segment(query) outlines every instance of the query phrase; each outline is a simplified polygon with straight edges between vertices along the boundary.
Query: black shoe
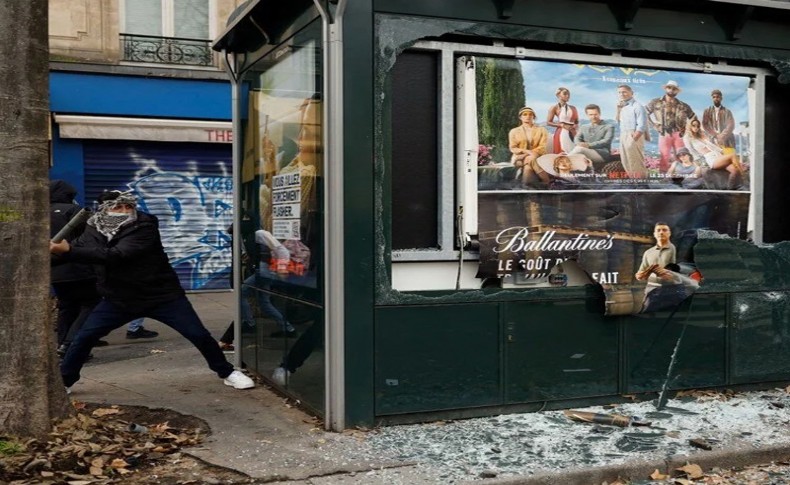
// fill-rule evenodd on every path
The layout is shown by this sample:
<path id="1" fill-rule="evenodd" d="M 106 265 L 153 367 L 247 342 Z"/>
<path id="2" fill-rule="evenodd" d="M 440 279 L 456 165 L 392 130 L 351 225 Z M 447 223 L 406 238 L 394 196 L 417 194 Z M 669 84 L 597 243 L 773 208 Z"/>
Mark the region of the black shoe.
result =
<path id="1" fill-rule="evenodd" d="M 107 341 L 103 340 L 98 340 L 94 346 L 95 347 L 99 347 L 108 346 L 109 344 Z"/>
<path id="2" fill-rule="evenodd" d="M 126 332 L 126 339 L 141 339 L 154 338 L 158 336 L 158 332 L 147 330 L 143 327 L 140 327 L 138 330 L 133 332 L 129 331 Z"/>
<path id="3" fill-rule="evenodd" d="M 279 330 L 270 334 L 271 337 L 296 337 L 297 335 L 297 331 L 295 330 L 289 330 L 287 331 Z"/>

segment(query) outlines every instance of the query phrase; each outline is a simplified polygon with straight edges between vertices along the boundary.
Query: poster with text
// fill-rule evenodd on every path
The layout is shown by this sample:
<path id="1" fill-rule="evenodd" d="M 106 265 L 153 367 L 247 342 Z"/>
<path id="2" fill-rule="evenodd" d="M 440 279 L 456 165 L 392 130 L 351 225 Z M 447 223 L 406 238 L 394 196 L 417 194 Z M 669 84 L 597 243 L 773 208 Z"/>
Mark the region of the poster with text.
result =
<path id="1" fill-rule="evenodd" d="M 714 192 L 693 192 L 674 194 L 671 198 L 660 192 L 619 192 L 593 194 L 573 192 L 531 195 L 504 192 L 479 194 L 479 221 L 480 262 L 478 278 L 502 278 L 509 286 L 523 288 L 577 286 L 588 284 L 601 284 L 606 292 L 609 314 L 636 313 L 642 310 L 643 297 L 651 290 L 689 278 L 699 281 L 705 276 L 699 272 L 694 260 L 694 247 L 699 229 L 711 230 L 732 237 L 743 237 L 748 215 L 749 195 L 745 193 L 725 194 Z M 656 252 L 659 224 L 666 226 L 666 246 L 672 248 L 671 252 L 650 263 L 660 263 L 660 267 L 640 269 L 648 251 Z M 673 272 L 660 278 L 663 269 Z M 642 269 L 647 271 L 641 279 L 637 276 Z"/>

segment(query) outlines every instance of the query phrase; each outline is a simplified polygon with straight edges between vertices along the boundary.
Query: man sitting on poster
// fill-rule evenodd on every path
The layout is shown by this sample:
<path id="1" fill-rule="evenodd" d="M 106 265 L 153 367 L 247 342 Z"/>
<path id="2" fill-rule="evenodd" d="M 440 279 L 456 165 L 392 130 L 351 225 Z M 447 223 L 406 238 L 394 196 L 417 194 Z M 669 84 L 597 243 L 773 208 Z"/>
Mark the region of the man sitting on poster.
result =
<path id="1" fill-rule="evenodd" d="M 677 306 L 697 289 L 698 283 L 692 279 L 681 274 L 680 269 L 676 262 L 676 248 L 669 240 L 672 232 L 666 222 L 657 222 L 654 227 L 654 236 L 657 244 L 645 251 L 638 271 L 635 276 L 638 281 L 647 280 L 644 300 L 640 312 L 646 312 L 677 308 Z"/>
<path id="2" fill-rule="evenodd" d="M 601 114 L 600 107 L 595 104 L 590 104 L 585 107 L 585 113 L 590 121 L 590 123 L 581 126 L 575 140 L 575 148 L 568 154 L 582 154 L 594 163 L 594 167 L 598 170 L 609 161 L 611 146 L 614 136 L 614 126 L 608 123 L 601 118 Z"/>
<path id="3" fill-rule="evenodd" d="M 654 231 L 653 235 L 656 240 L 656 245 L 645 251 L 639 269 L 635 275 L 636 279 L 642 281 L 647 280 L 646 294 L 662 285 L 659 278 L 666 275 L 665 267 L 671 263 L 676 263 L 676 248 L 670 241 L 671 231 L 668 224 L 664 222 L 657 222 L 654 226 Z"/>
<path id="4" fill-rule="evenodd" d="M 535 174 L 544 185 L 548 186 L 550 179 L 548 175 L 537 163 L 537 158 L 546 153 L 548 134 L 546 128 L 534 124 L 536 114 L 531 107 L 522 107 L 518 113 L 521 125 L 509 131 L 509 147 L 512 154 L 511 162 L 516 168 L 521 170 L 521 179 L 523 184 L 527 185 Z"/>

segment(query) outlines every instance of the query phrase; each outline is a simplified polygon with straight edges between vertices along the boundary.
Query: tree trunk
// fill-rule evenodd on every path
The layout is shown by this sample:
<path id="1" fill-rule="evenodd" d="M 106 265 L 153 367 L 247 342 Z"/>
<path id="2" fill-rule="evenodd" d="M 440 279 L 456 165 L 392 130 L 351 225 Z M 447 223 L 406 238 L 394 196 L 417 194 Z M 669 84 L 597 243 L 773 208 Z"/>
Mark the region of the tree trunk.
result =
<path id="1" fill-rule="evenodd" d="M 0 1 L 0 374 L 0 435 L 44 437 L 51 429 L 52 420 L 69 414 L 70 408 L 57 368 L 54 333 L 50 315 L 48 238 L 49 234 L 48 147 L 49 112 L 48 105 L 48 0 Z"/>

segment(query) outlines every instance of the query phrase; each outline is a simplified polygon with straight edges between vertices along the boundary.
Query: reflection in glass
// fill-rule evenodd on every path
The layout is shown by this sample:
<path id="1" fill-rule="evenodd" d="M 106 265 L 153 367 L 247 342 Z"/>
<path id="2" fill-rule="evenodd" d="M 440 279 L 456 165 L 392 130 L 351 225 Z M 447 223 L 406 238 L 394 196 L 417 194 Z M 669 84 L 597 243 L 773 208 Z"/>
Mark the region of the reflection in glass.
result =
<path id="1" fill-rule="evenodd" d="M 247 364 L 320 413 L 323 408 L 324 379 L 322 350 L 324 325 L 322 304 L 323 202 L 322 92 L 320 22 L 315 22 L 256 63 L 244 78 L 249 87 L 246 125 L 243 130 L 242 193 L 243 248 L 251 270 L 246 274 L 242 288 L 242 308 L 243 328 L 255 329 L 253 335 L 243 339 L 243 356 Z"/>

